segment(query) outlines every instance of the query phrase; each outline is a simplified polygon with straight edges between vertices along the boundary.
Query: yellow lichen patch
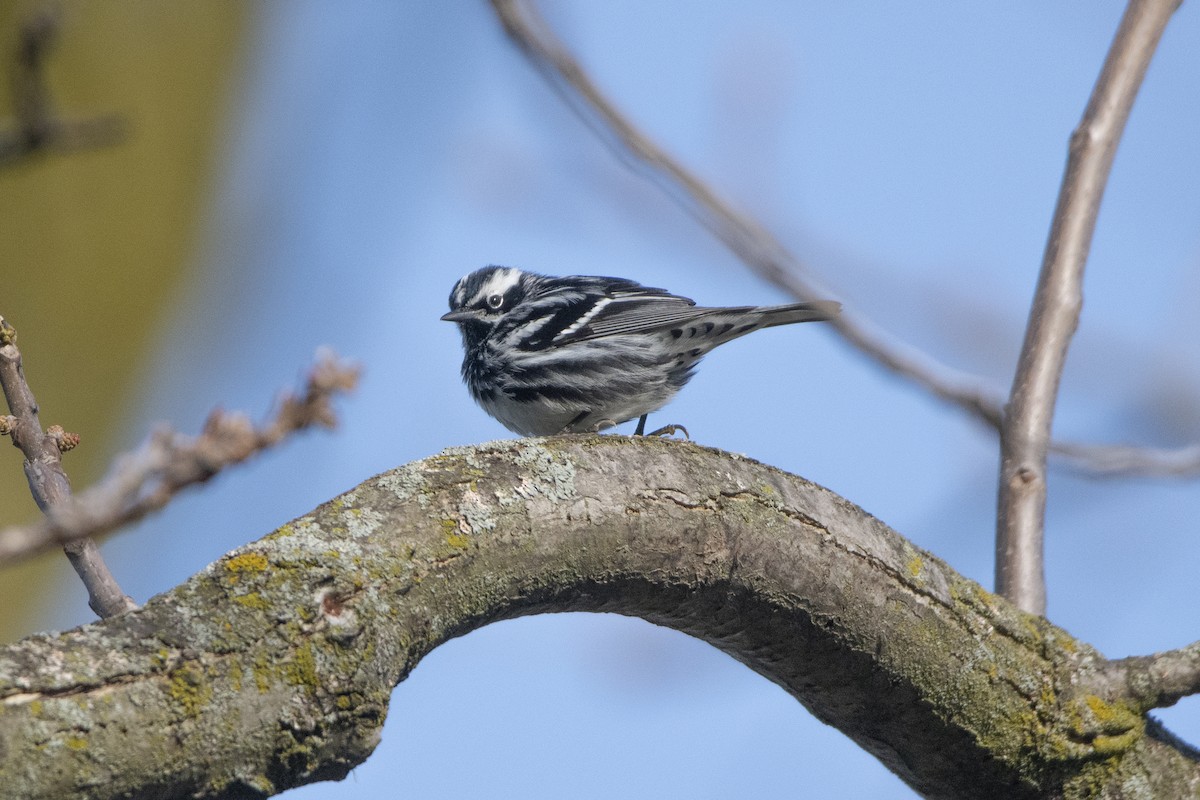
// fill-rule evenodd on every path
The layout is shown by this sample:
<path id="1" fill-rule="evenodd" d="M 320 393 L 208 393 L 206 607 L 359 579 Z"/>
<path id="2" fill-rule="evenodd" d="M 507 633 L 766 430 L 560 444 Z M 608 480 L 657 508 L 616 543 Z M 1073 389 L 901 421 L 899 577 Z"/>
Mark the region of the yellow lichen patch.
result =
<path id="1" fill-rule="evenodd" d="M 1085 698 L 1085 702 L 1099 721 L 1103 721 L 1112 717 L 1113 713 L 1112 707 L 1097 696 L 1088 694 Z"/>
<path id="2" fill-rule="evenodd" d="M 1039 701 L 1042 708 L 1049 709 L 1053 708 L 1057 702 L 1057 695 L 1050 681 L 1043 682 L 1043 684 L 1039 693 Z"/>
<path id="3" fill-rule="evenodd" d="M 71 735 L 66 737 L 63 743 L 70 749 L 79 751 L 87 749 L 88 745 L 87 740 L 80 736 Z"/>
<path id="4" fill-rule="evenodd" d="M 165 648 L 160 648 L 157 652 L 151 655 L 152 665 L 156 668 L 162 667 L 166 665 L 171 655 L 169 650 Z"/>
<path id="5" fill-rule="evenodd" d="M 259 651 L 255 658 L 253 669 L 256 687 L 260 693 L 266 693 L 271 690 L 272 684 L 271 661 L 265 651 Z"/>
<path id="6" fill-rule="evenodd" d="M 1090 713 L 1091 721 L 1080 719 L 1075 723 L 1083 737 L 1090 739 L 1091 748 L 1098 754 L 1107 756 L 1120 754 L 1136 743 L 1144 733 L 1145 721 L 1143 716 L 1122 704 L 1111 704 L 1095 695 L 1087 695 L 1082 699 Z"/>
<path id="7" fill-rule="evenodd" d="M 234 596 L 233 600 L 240 605 L 257 610 L 265 610 L 269 608 L 270 604 L 257 592 L 251 592 L 245 594 Z"/>
<path id="8" fill-rule="evenodd" d="M 246 552 L 230 558 L 225 562 L 225 569 L 231 574 L 232 580 L 236 582 L 242 574 L 260 573 L 268 568 L 268 560 L 263 554 L 254 552 Z"/>
<path id="9" fill-rule="evenodd" d="M 190 665 L 185 665 L 171 673 L 168 691 L 171 697 L 182 709 L 187 716 L 193 717 L 198 716 L 203 706 L 207 704 L 212 696 L 212 688 L 203 675 L 198 669 Z"/>
<path id="10" fill-rule="evenodd" d="M 271 533 L 264 537 L 264 540 L 271 540 L 289 536 L 295 532 L 290 522 L 281 526 Z"/>
<path id="11" fill-rule="evenodd" d="M 906 565 L 907 571 L 911 578 L 919 578 L 923 565 L 923 559 L 915 553 L 908 561 Z"/>
<path id="12" fill-rule="evenodd" d="M 470 537 L 460 531 L 457 520 L 449 518 L 443 518 L 440 523 L 446 543 L 451 547 L 457 550 L 467 550 L 470 544 Z"/>
<path id="13" fill-rule="evenodd" d="M 289 684 L 306 687 L 311 690 L 315 690 L 319 684 L 319 677 L 317 673 L 315 661 L 311 643 L 306 641 L 298 647 L 290 660 L 283 665 L 283 676 Z"/>
<path id="14" fill-rule="evenodd" d="M 233 660 L 230 664 L 228 672 L 229 679 L 234 691 L 239 692 L 242 690 L 242 682 L 243 672 L 240 662 Z"/>

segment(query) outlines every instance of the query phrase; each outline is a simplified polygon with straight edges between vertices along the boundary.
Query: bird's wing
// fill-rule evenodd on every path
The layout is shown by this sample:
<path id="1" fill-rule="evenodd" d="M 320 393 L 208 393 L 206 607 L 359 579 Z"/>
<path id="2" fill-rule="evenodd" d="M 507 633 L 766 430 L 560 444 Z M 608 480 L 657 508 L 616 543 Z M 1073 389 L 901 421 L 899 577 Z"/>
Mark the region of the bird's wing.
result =
<path id="1" fill-rule="evenodd" d="M 551 343 L 557 345 L 609 336 L 660 330 L 684 324 L 711 313 L 712 309 L 697 308 L 691 299 L 667 294 L 638 293 L 616 294 L 597 301 L 592 311 L 583 317 L 575 324 L 559 333 Z"/>

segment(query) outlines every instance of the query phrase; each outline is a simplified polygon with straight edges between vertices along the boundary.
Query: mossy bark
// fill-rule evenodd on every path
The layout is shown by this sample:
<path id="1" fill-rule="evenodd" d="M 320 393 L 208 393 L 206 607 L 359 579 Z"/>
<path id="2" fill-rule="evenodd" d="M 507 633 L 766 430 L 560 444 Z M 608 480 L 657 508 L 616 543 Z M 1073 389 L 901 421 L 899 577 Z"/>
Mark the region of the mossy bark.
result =
<path id="1" fill-rule="evenodd" d="M 22 797 L 237 797 L 265 795 L 315 780 L 340 778 L 369 755 L 378 738 L 391 690 L 436 645 L 498 619 L 550 611 L 593 610 L 638 616 L 706 640 L 782 686 L 822 720 L 841 729 L 926 797 L 1195 797 L 1200 771 L 1192 752 L 1148 721 L 1142 708 L 1095 678 L 1103 657 L 1044 620 L 1022 613 L 909 543 L 856 506 L 811 483 L 747 459 L 679 442 L 586 436 L 497 443 L 453 450 L 385 473 L 221 560 L 134 613 L 57 635 L 35 636 L 0 650 L 0 784 Z"/>

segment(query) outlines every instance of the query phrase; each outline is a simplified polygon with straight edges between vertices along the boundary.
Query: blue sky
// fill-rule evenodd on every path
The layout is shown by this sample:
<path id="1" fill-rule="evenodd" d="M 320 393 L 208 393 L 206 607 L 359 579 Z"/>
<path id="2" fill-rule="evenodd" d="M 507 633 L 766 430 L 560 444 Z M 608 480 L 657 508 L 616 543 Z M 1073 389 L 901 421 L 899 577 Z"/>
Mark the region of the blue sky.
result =
<path id="1" fill-rule="evenodd" d="M 668 288 L 707 304 L 786 301 L 596 139 L 509 45 L 483 2 L 293 2 L 260 4 L 229 117 L 192 281 L 145 375 L 141 414 L 127 424 L 129 446 L 157 419 L 194 431 L 211 405 L 265 412 L 277 388 L 293 383 L 320 343 L 364 364 L 365 378 L 335 435 L 316 434 L 226 476 L 104 547 L 121 582 L 139 601 L 173 586 L 211 561 L 379 471 L 456 446 L 510 435 L 473 405 L 458 377 L 459 341 L 453 326 L 437 321 L 456 278 L 495 262 L 557 274 L 613 274 Z M 1122 10 L 1122 4 L 679 2 L 546 3 L 546 16 L 598 82 L 641 128 L 779 236 L 847 306 L 950 365 L 1008 387 L 1067 148 Z M 396 691 L 382 746 L 346 783 L 305 787 L 293 797 L 578 797 L 912 797 L 897 779 L 773 685 L 703 643 L 639 621 L 597 615 L 559 615 L 500 623 L 435 650 Z M 990 588 L 997 446 L 991 431 L 879 368 L 816 325 L 762 331 L 714 352 L 678 399 L 650 421 L 685 423 L 698 442 L 746 454 L 814 480 L 843 495 Z M 1186 3 L 1167 32 L 1117 157 L 1088 270 L 1084 316 L 1064 381 L 1055 430 L 1066 437 L 1170 446 L 1200 440 L 1200 271 L 1200 60 L 1200 16 Z M 1200 638 L 1196 481 L 1085 479 L 1059 469 L 1051 474 L 1047 537 L 1050 619 L 1114 657 L 1175 647 Z M 1178 734 L 1200 743 L 1200 704 L 1191 700 L 1160 714 Z M 67 597 L 53 625 L 87 621 L 81 595 Z"/>

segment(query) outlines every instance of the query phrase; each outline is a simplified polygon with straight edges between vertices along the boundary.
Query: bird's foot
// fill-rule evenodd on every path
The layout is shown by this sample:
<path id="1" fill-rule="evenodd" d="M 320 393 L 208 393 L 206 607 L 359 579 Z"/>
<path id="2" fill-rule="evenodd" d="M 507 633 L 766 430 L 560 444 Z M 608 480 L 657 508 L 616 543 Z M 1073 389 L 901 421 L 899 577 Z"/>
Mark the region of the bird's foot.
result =
<path id="1" fill-rule="evenodd" d="M 690 440 L 690 436 L 685 426 L 672 424 L 664 426 L 653 431 L 648 434 L 645 433 L 645 425 L 649 414 L 645 414 L 640 417 L 635 431 L 633 436 L 672 436 L 676 433 L 681 431 L 685 439 Z"/>
<path id="2" fill-rule="evenodd" d="M 670 424 L 659 428 L 649 433 L 643 435 L 650 436 L 670 437 L 679 432 L 682 432 L 684 439 L 690 441 L 690 436 L 687 430 L 684 426 L 676 424 Z"/>

